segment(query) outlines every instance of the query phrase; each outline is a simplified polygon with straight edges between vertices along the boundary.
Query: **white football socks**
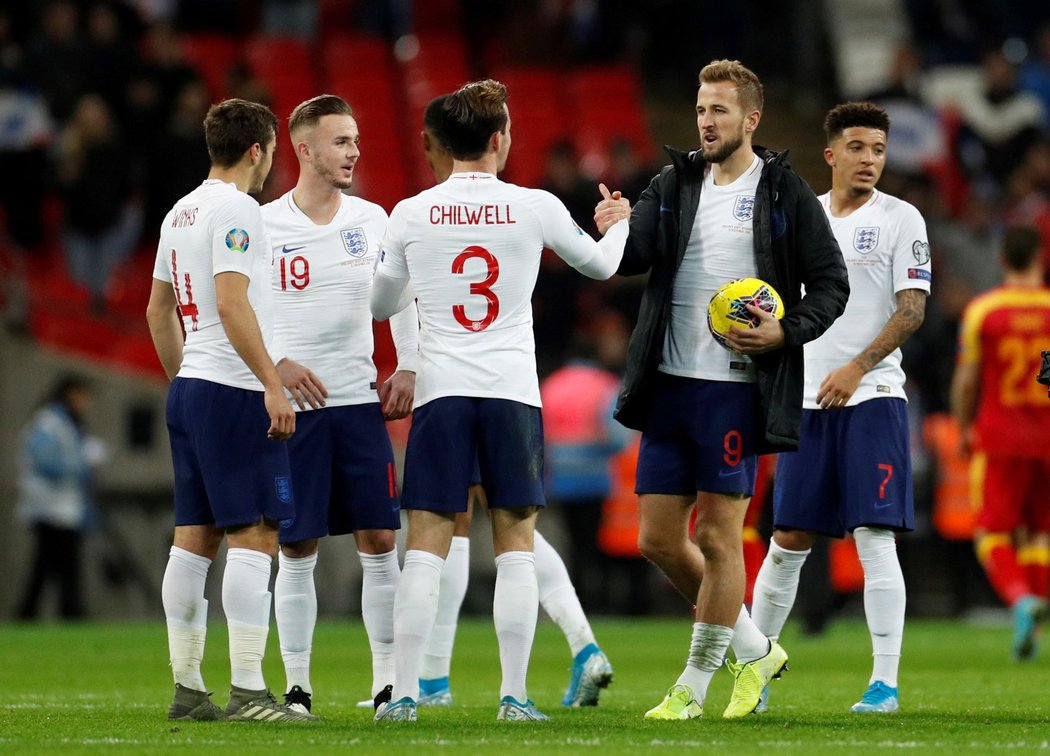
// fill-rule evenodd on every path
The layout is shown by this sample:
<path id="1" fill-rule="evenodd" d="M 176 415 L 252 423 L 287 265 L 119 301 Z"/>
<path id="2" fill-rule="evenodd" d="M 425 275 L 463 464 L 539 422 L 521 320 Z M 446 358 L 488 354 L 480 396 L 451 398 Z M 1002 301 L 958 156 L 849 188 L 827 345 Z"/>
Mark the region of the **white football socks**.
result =
<path id="1" fill-rule="evenodd" d="M 388 552 L 374 555 L 358 552 L 363 571 L 361 602 L 362 616 L 370 644 L 373 670 L 372 697 L 376 695 L 388 684 L 393 684 L 395 673 L 394 640 L 394 602 L 400 576 L 400 570 L 396 548 Z"/>
<path id="2" fill-rule="evenodd" d="M 494 558 L 497 570 L 493 606 L 493 618 L 500 650 L 502 677 L 500 697 L 510 696 L 523 703 L 528 700 L 526 682 L 528 665 L 535 633 L 538 611 L 538 591 L 536 579 L 535 556 L 533 552 L 509 551 Z"/>
<path id="3" fill-rule="evenodd" d="M 906 598 L 906 588 L 896 549 L 896 539 L 893 531 L 880 528 L 859 527 L 854 530 L 854 537 L 864 572 L 864 608 L 873 648 L 873 671 L 870 682 L 880 680 L 896 689 L 905 618 Z"/>
<path id="4" fill-rule="evenodd" d="M 706 623 L 695 622 L 693 626 L 691 645 L 686 667 L 675 683 L 687 685 L 693 690 L 695 701 L 703 705 L 711 679 L 722 665 L 733 634 L 733 628 Z"/>
<path id="5" fill-rule="evenodd" d="M 747 610 L 746 606 L 741 606 L 736 623 L 733 629 L 733 636 L 731 644 L 737 662 L 747 663 L 766 656 L 771 650 L 770 640 L 761 632 L 753 621 Z"/>
<path id="6" fill-rule="evenodd" d="M 234 686 L 253 691 L 266 689 L 262 666 L 269 626 L 271 595 L 268 589 L 273 559 L 265 553 L 243 548 L 229 548 L 222 587 L 222 601 L 228 624 L 231 665 L 231 682 Z"/>
<path id="7" fill-rule="evenodd" d="M 311 693 L 310 672 L 312 641 L 317 618 L 317 603 L 314 574 L 318 558 L 316 553 L 307 557 L 292 558 L 279 551 L 279 566 L 274 588 L 274 607 L 282 657 L 286 673 L 287 690 L 298 684 L 306 693 Z"/>
<path id="8" fill-rule="evenodd" d="M 800 571 L 811 550 L 795 551 L 784 549 L 771 539 L 768 551 L 755 581 L 751 617 L 760 632 L 774 640 L 778 639 L 795 601 L 798 588 Z"/>
<path id="9" fill-rule="evenodd" d="M 397 701 L 406 697 L 416 701 L 419 697 L 419 681 L 425 645 L 433 627 L 437 613 L 442 569 L 445 560 L 438 556 L 422 550 L 409 550 L 405 552 L 404 564 L 394 603 L 394 627 L 396 671 L 392 700 Z"/>
<path id="10" fill-rule="evenodd" d="M 206 577 L 212 560 L 172 545 L 162 584 L 162 601 L 167 622 L 169 647 L 169 656 L 175 683 L 197 691 L 206 691 L 200 670 L 205 644 L 208 601 L 204 598 Z"/>
<path id="11" fill-rule="evenodd" d="M 427 640 L 421 675 L 422 679 L 431 680 L 450 677 L 450 667 L 459 615 L 469 582 L 470 538 L 463 536 L 454 536 L 441 574 L 438 610 L 432 631 Z"/>
<path id="12" fill-rule="evenodd" d="M 534 550 L 539 601 L 545 611 L 562 631 L 570 646 L 573 658 L 587 645 L 596 643 L 595 638 L 563 560 L 557 552 L 537 530 L 534 535 Z"/>

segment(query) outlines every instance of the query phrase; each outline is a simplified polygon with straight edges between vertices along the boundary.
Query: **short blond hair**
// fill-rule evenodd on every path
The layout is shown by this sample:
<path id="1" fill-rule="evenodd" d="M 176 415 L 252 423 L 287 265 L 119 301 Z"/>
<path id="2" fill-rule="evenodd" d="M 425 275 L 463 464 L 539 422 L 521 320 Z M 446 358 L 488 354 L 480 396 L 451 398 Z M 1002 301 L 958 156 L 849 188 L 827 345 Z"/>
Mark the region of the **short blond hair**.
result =
<path id="1" fill-rule="evenodd" d="M 756 74 L 737 60 L 722 59 L 712 61 L 701 69 L 699 76 L 699 84 L 732 81 L 736 88 L 741 106 L 746 111 L 756 110 L 762 112 L 764 101 L 764 93 L 763 86 Z"/>
<path id="2" fill-rule="evenodd" d="M 316 126 L 322 117 L 328 115 L 344 115 L 353 116 L 352 108 L 343 98 L 328 94 L 322 94 L 305 101 L 296 106 L 289 117 L 289 130 L 292 134 L 301 128 Z"/>

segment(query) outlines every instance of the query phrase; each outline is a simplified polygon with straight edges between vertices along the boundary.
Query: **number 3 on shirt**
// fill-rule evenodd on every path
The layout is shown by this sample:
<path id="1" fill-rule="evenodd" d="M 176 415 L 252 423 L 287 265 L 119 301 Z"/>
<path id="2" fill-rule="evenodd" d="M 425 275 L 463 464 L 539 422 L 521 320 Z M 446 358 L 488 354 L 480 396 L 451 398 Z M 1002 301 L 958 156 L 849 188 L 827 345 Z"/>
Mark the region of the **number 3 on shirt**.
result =
<path id="1" fill-rule="evenodd" d="M 480 320 L 472 320 L 466 316 L 465 306 L 461 304 L 453 305 L 452 310 L 456 321 L 469 331 L 478 332 L 485 330 L 497 318 L 499 311 L 499 301 L 497 297 L 491 290 L 499 275 L 499 264 L 497 259 L 485 248 L 478 246 L 470 246 L 461 252 L 453 261 L 451 270 L 453 274 L 463 274 L 466 261 L 473 258 L 479 258 L 486 263 L 488 274 L 486 278 L 479 282 L 470 284 L 469 293 L 473 295 L 483 296 L 487 304 L 487 308 L 484 318 Z"/>

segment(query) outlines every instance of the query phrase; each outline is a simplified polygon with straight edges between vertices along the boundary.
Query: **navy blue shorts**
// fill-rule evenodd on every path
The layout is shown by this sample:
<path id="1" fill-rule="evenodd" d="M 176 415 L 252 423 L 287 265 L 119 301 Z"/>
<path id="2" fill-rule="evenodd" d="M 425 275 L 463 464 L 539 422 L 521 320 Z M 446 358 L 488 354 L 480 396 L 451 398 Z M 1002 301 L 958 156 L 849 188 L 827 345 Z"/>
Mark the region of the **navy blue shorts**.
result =
<path id="1" fill-rule="evenodd" d="M 278 522 L 290 521 L 295 515 L 287 443 L 270 440 L 266 435 L 270 424 L 261 392 L 231 387 L 200 379 L 176 378 L 169 388 L 166 415 L 173 460 L 175 489 L 175 524 L 179 526 L 213 524 L 221 529 L 257 523 L 262 519 Z"/>
<path id="2" fill-rule="evenodd" d="M 636 494 L 695 495 L 697 491 L 751 496 L 756 478 L 758 458 L 755 452 L 758 432 L 759 393 L 756 384 L 694 379 L 658 373 L 652 403 L 643 430 L 636 477 Z"/>
<path id="3" fill-rule="evenodd" d="M 282 544 L 369 529 L 396 529 L 400 527 L 400 511 L 393 451 L 378 402 L 357 405 L 329 407 L 297 413 L 296 432 L 288 444 L 296 496 L 296 516 L 294 522 L 280 528 L 279 540 Z"/>
<path id="4" fill-rule="evenodd" d="M 914 526 L 914 505 L 906 402 L 898 398 L 870 399 L 856 406 L 835 410 L 803 410 L 799 451 L 779 454 L 774 485 L 774 526 L 781 529 L 799 529 L 839 538 L 860 526 L 871 526 L 909 532 Z"/>
<path id="5" fill-rule="evenodd" d="M 544 505 L 543 432 L 540 408 L 501 398 L 443 397 L 429 402 L 414 411 L 407 445 L 402 508 L 451 513 L 466 511 L 468 488 L 471 482 L 475 456 L 480 470 L 480 481 L 484 487 L 490 507 L 503 508 Z"/>

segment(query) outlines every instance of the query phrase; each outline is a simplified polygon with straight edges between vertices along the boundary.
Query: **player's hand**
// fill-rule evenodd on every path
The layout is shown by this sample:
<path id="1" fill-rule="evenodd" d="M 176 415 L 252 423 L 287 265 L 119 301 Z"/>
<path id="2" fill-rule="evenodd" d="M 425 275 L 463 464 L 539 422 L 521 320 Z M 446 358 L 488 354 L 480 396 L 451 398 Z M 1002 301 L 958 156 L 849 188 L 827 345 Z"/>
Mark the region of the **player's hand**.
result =
<path id="1" fill-rule="evenodd" d="M 276 365 L 278 374 L 284 386 L 289 392 L 298 405 L 300 410 L 304 410 L 307 404 L 314 409 L 318 409 L 326 405 L 327 389 L 317 376 L 304 366 L 285 357 Z"/>
<path id="2" fill-rule="evenodd" d="M 279 441 L 284 441 L 290 438 L 295 432 L 295 412 L 290 402 L 284 394 L 283 386 L 279 387 L 267 388 L 264 393 L 264 405 L 270 419 L 270 426 L 267 432 L 268 438 Z"/>
<path id="3" fill-rule="evenodd" d="M 404 418 L 411 413 L 413 407 L 416 373 L 404 370 L 398 370 L 379 387 L 379 396 L 383 415 L 386 420 L 396 420 Z"/>
<path id="4" fill-rule="evenodd" d="M 620 191 L 610 192 L 605 183 L 599 183 L 599 189 L 603 198 L 596 206 L 595 210 L 594 221 L 600 233 L 604 236 L 610 227 L 621 220 L 630 218 L 631 208 L 629 200 L 623 198 Z"/>
<path id="5" fill-rule="evenodd" d="M 863 369 L 852 361 L 830 372 L 823 380 L 818 390 L 816 400 L 822 409 L 835 409 L 844 408 L 857 389 L 865 373 Z"/>
<path id="6" fill-rule="evenodd" d="M 747 308 L 750 313 L 758 318 L 760 324 L 756 327 L 747 329 L 733 325 L 725 335 L 726 344 L 735 352 L 746 355 L 763 353 L 781 347 L 784 342 L 784 334 L 779 319 L 770 313 L 754 305 L 748 304 Z"/>

